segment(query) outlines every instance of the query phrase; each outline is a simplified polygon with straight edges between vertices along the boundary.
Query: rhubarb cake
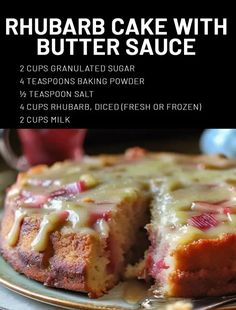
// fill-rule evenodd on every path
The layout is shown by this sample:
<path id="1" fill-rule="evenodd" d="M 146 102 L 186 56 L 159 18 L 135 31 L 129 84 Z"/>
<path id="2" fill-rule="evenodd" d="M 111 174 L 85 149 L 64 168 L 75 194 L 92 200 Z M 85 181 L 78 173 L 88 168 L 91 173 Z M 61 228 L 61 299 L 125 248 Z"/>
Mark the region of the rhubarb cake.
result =
<path id="1" fill-rule="evenodd" d="M 193 297 L 236 293 L 236 161 L 227 159 L 221 156 L 192 156 L 164 153 L 150 153 L 137 147 L 126 151 L 124 155 L 86 157 L 78 162 L 68 161 L 48 167 L 43 165 L 34 167 L 24 173 L 20 173 L 16 182 L 8 191 L 5 203 L 5 211 L 1 226 L 0 245 L 3 257 L 18 271 L 33 279 L 44 283 L 45 285 L 88 293 L 90 297 L 99 297 L 115 285 L 125 275 L 154 280 L 153 290 L 159 295 Z M 125 270 L 126 266 L 135 260 L 140 250 L 144 257 L 141 263 Z M 145 226 L 150 243 L 145 255 L 143 246 L 146 237 L 141 234 Z"/>

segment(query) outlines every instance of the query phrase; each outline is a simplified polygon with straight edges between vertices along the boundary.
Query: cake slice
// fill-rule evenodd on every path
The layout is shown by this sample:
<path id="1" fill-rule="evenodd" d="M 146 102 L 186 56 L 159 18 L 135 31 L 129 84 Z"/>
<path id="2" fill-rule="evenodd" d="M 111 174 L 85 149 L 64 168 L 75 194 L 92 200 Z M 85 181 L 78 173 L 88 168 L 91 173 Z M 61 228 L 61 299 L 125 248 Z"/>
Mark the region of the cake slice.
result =
<path id="1" fill-rule="evenodd" d="M 174 297 L 197 297 L 230 294 L 236 293 L 236 162 L 219 156 L 199 156 L 195 157 L 174 155 L 167 155 L 169 159 L 169 170 L 159 172 L 159 177 L 152 180 L 152 190 L 155 196 L 152 205 L 152 215 L 151 224 L 147 226 L 151 245 L 146 256 L 146 271 L 155 281 L 153 288 L 155 294 Z"/>
<path id="2" fill-rule="evenodd" d="M 121 172 L 123 168 L 115 165 L 119 161 L 119 157 L 107 157 L 85 159 L 83 163 L 68 162 L 56 164 L 50 168 L 43 166 L 37 166 L 25 173 L 20 174 L 16 183 L 9 189 L 5 205 L 5 212 L 1 229 L 1 249 L 3 257 L 18 271 L 33 279 L 44 283 L 45 285 L 88 293 L 90 297 L 99 297 L 118 282 L 122 275 L 131 247 L 135 244 L 138 232 L 147 222 L 147 209 L 150 199 L 146 184 Z"/>

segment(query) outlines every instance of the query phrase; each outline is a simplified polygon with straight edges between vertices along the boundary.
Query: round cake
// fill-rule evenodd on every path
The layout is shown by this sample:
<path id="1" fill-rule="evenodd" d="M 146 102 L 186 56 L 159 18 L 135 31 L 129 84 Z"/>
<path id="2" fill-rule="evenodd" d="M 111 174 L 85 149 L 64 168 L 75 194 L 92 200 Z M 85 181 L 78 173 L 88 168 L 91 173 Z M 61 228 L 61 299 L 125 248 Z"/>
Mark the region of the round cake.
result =
<path id="1" fill-rule="evenodd" d="M 48 286 L 88 293 L 93 298 L 101 296 L 116 284 L 124 277 L 152 278 L 154 283 L 152 288 L 159 295 L 193 297 L 236 293 L 236 161 L 227 159 L 221 156 L 194 156 L 164 153 L 151 153 L 139 148 L 128 149 L 123 155 L 103 155 L 95 157 L 86 156 L 80 161 L 67 161 L 55 164 L 50 167 L 43 165 L 36 166 L 24 173 L 19 174 L 16 182 L 8 190 L 5 202 L 5 210 L 1 225 L 0 240 L 1 253 L 14 269 L 30 278 L 41 282 Z M 144 249 L 148 237 L 151 245 Z"/>

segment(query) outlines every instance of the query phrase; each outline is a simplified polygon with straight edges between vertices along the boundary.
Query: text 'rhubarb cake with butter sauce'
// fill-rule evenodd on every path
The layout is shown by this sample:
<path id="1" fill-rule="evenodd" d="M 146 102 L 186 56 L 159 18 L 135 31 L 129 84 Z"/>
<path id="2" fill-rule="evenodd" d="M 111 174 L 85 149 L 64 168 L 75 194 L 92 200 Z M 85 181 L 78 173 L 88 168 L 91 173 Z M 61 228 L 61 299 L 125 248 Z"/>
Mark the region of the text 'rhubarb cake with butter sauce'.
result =
<path id="1" fill-rule="evenodd" d="M 236 161 L 219 156 L 194 156 L 165 153 L 150 153 L 138 147 L 126 151 L 124 155 L 103 155 L 95 157 L 84 157 L 81 162 L 68 161 L 50 166 L 37 166 L 24 173 L 20 173 L 15 184 L 8 190 L 5 203 L 5 210 L 1 226 L 0 246 L 3 257 L 19 272 L 48 286 L 88 293 L 90 297 L 99 297 L 120 281 L 124 276 L 153 279 L 152 289 L 156 294 L 179 297 L 194 297 L 229 294 L 236 293 Z M 142 233 L 146 227 L 149 244 L 145 252 L 146 235 Z"/>

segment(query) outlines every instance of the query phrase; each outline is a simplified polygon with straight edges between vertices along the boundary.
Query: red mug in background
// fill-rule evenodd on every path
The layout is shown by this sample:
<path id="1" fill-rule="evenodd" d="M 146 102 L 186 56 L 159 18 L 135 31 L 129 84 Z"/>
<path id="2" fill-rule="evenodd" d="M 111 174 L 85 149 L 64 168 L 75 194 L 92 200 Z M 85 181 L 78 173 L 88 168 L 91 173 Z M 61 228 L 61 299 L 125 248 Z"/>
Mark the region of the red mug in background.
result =
<path id="1" fill-rule="evenodd" d="M 80 159 L 83 154 L 83 145 L 86 133 L 86 129 L 16 129 L 20 140 L 23 153 L 23 157 L 17 158 L 11 148 L 9 140 L 9 129 L 0 129 L 0 150 L 3 157 L 11 167 L 21 170 L 25 170 L 27 167 L 38 164 L 51 164 L 57 161 L 61 161 L 67 159 Z"/>

